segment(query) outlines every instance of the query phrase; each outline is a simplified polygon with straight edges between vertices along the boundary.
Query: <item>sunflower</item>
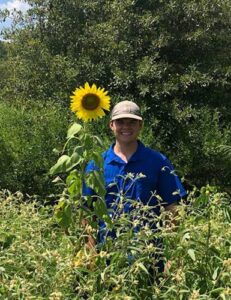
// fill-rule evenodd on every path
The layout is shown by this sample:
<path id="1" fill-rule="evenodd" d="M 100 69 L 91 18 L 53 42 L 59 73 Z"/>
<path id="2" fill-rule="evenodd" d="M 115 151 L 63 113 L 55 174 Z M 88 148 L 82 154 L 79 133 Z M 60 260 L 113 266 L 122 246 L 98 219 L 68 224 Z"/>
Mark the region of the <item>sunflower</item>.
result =
<path id="1" fill-rule="evenodd" d="M 76 115 L 76 116 L 84 121 L 87 121 L 103 117 L 105 114 L 105 110 L 109 111 L 110 107 L 110 98 L 107 94 L 109 93 L 103 88 L 98 88 L 94 83 L 91 87 L 88 83 L 85 83 L 84 87 L 80 87 L 75 90 L 70 98 L 71 98 L 71 109 Z"/>

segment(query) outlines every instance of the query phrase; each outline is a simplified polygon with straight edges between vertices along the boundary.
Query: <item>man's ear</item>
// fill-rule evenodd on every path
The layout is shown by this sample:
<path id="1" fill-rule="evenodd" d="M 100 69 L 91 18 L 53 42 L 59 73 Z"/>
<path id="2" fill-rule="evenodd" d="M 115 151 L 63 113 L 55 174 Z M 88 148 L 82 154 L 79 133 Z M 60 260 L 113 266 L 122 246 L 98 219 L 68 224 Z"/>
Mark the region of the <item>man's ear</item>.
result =
<path id="1" fill-rule="evenodd" d="M 113 125 L 113 121 L 110 121 L 109 124 L 109 126 L 112 130 Z"/>

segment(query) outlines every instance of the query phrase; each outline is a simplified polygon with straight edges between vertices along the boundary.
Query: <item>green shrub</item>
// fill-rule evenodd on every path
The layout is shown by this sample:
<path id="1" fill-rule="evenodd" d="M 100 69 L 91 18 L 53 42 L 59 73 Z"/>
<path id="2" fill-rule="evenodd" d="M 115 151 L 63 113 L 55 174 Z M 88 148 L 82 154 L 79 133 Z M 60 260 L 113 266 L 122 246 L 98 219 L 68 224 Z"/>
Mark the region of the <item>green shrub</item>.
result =
<path id="1" fill-rule="evenodd" d="M 217 110 L 213 110 L 207 107 L 195 108 L 192 106 L 179 105 L 177 101 L 172 103 L 172 113 L 165 112 L 165 118 L 157 113 L 149 117 L 145 123 L 145 131 L 143 135 L 145 141 L 153 148 L 159 150 L 167 155 L 171 159 L 180 175 L 185 177 L 185 184 L 191 187 L 195 185 L 202 186 L 208 183 L 223 186 L 231 186 L 230 175 L 230 167 L 227 163 L 228 159 L 221 150 L 220 145 L 229 145 L 231 142 L 231 130 L 229 125 L 222 125 L 222 116 Z"/>
<path id="2" fill-rule="evenodd" d="M 21 190 L 23 192 L 31 194 L 35 193 L 40 194 L 47 194 L 52 185 L 47 175 L 47 173 L 54 161 L 54 156 L 52 153 L 52 149 L 61 145 L 66 135 L 67 124 L 67 114 L 66 110 L 55 104 L 52 105 L 40 102 L 34 103 L 30 102 L 25 105 L 21 104 L 11 106 L 1 102 L 0 105 L 0 165 L 1 169 L 0 180 L 0 187 L 6 189 L 13 191 Z"/>

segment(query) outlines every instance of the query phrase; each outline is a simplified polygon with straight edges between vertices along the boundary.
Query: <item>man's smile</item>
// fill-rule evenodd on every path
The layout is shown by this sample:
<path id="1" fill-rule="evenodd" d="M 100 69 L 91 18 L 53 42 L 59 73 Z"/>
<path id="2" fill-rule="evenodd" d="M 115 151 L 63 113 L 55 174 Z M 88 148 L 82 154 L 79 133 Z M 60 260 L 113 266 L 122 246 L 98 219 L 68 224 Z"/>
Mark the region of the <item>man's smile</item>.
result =
<path id="1" fill-rule="evenodd" d="M 129 136 L 133 134 L 132 132 L 121 132 L 122 135 Z"/>

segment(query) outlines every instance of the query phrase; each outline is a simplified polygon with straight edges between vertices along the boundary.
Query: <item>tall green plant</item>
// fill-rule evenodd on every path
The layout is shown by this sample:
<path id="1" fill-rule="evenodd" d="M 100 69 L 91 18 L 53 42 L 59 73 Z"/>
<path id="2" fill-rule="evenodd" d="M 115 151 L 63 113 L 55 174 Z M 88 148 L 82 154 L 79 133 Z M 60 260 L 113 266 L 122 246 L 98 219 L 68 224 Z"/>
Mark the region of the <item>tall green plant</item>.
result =
<path id="1" fill-rule="evenodd" d="M 59 177 L 53 180 L 59 184 L 63 182 L 65 188 L 56 207 L 55 216 L 60 226 L 67 230 L 73 221 L 72 215 L 72 211 L 78 211 L 83 218 L 83 212 L 92 225 L 92 215 L 96 215 L 98 219 L 106 219 L 110 222 L 108 217 L 107 210 L 104 200 L 105 192 L 103 172 L 103 161 L 102 152 L 104 149 L 103 144 L 100 138 L 87 132 L 85 126 L 83 128 L 79 123 L 74 123 L 69 129 L 67 135 L 66 142 L 61 152 L 62 154 L 55 165 L 50 170 L 51 175 L 57 175 L 66 174 L 65 182 Z M 92 196 L 87 199 L 82 196 L 82 187 L 83 181 L 86 181 L 87 185 L 95 191 L 97 200 L 92 203 Z M 88 174 L 85 173 L 87 164 L 93 159 L 96 165 L 96 170 Z M 88 209 L 93 205 L 94 209 L 92 210 Z"/>

